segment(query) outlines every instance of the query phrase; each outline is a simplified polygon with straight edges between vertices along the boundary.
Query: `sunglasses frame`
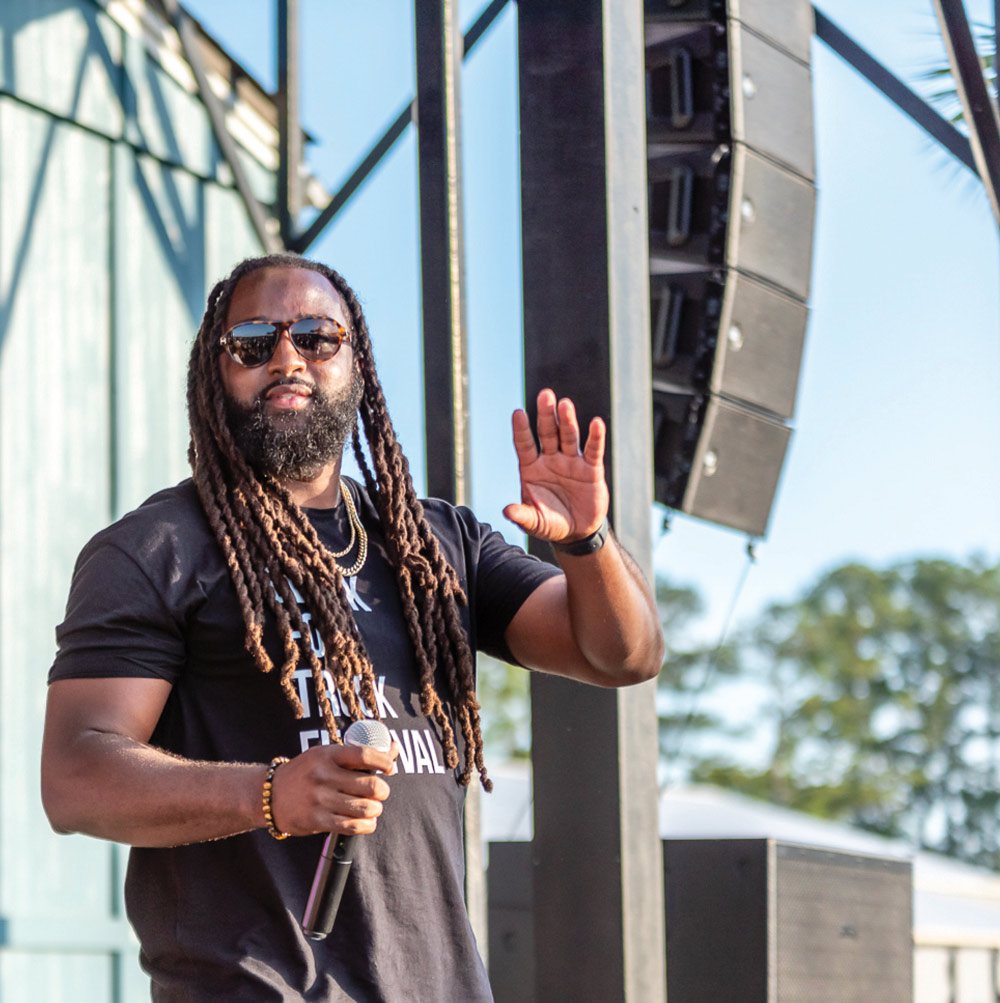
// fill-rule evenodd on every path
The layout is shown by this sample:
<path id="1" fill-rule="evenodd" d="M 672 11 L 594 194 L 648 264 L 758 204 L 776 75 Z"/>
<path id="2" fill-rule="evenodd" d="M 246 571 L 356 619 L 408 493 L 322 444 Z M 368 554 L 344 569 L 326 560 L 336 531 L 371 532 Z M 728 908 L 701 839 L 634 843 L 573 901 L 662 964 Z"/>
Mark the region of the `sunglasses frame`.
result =
<path id="1" fill-rule="evenodd" d="M 219 339 L 219 348 L 224 350 L 234 363 L 245 369 L 254 369 L 267 364 L 273 356 L 283 335 L 287 333 L 295 350 L 302 359 L 308 362 L 316 363 L 329 361 L 337 355 L 344 344 L 352 345 L 350 332 L 336 319 L 324 316 L 307 316 L 288 321 L 248 321 L 237 324 L 226 331 Z M 249 327 L 271 328 L 271 349 L 261 362 L 250 364 L 243 362 L 234 354 L 233 347 L 234 332 L 241 328 Z M 337 344 L 331 354 L 323 358 L 311 358 L 296 341 L 296 336 L 292 331 L 293 326 L 308 321 L 321 321 L 334 325 L 336 333 L 322 336 Z M 266 336 L 262 334 L 253 336 L 262 341 L 266 340 Z"/>

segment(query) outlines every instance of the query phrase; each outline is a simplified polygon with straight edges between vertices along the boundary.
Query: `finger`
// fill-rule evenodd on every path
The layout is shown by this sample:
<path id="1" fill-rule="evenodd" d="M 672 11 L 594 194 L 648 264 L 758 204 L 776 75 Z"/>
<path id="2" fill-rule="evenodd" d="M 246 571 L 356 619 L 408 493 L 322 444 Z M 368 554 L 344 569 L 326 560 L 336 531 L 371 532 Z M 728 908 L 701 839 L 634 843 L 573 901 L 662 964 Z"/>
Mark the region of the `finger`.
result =
<path id="1" fill-rule="evenodd" d="M 335 814 L 344 819 L 369 819 L 378 818 L 383 812 L 383 803 L 379 800 L 360 798 L 344 797 L 335 808 Z"/>
<path id="2" fill-rule="evenodd" d="M 342 774 L 340 780 L 326 790 L 325 795 L 325 802 L 333 809 L 344 798 L 364 800 L 383 801 L 387 800 L 391 792 L 389 784 L 383 779 L 381 774 L 367 774 L 350 771 Z"/>
<path id="3" fill-rule="evenodd" d="M 503 515 L 512 522 L 530 535 L 535 535 L 539 530 L 541 522 L 537 512 L 533 507 L 523 504 L 509 504 L 503 510 Z"/>
<path id="4" fill-rule="evenodd" d="M 606 427 L 604 422 L 600 417 L 595 417 L 590 422 L 587 439 L 583 453 L 585 459 L 591 466 L 603 466 L 606 440 Z"/>
<path id="5" fill-rule="evenodd" d="M 382 815 L 384 808 L 383 802 L 389 797 L 389 785 L 379 778 L 371 777 L 375 783 L 373 789 L 357 793 L 347 783 L 330 804 L 331 821 L 323 828 L 346 833 L 369 833 L 375 830 L 377 819 Z"/>
<path id="6" fill-rule="evenodd" d="M 341 835 L 371 835 L 377 830 L 377 819 L 347 819 L 345 820 L 335 820 L 333 824 L 323 826 L 320 832 L 329 832 Z"/>
<path id="7" fill-rule="evenodd" d="M 370 746 L 331 745 L 327 747 L 331 750 L 331 756 L 339 766 L 349 770 L 372 772 L 388 772 L 392 767 L 394 759 L 390 751 L 384 752 Z"/>
<path id="8" fill-rule="evenodd" d="M 514 446 L 520 466 L 525 466 L 535 461 L 538 456 L 538 452 L 527 414 L 523 409 L 518 409 L 513 412 L 512 419 L 512 429 Z"/>
<path id="9" fill-rule="evenodd" d="M 565 454 L 574 457 L 580 455 L 580 437 L 579 426 L 574 403 L 568 398 L 564 398 L 559 401 L 558 407 L 559 429 L 559 438 L 561 451 Z"/>
<path id="10" fill-rule="evenodd" d="M 537 402 L 537 430 L 540 449 L 543 454 L 555 454 L 559 448 L 559 436 L 556 397 L 553 391 L 549 389 L 544 389 L 538 393 Z"/>
<path id="11" fill-rule="evenodd" d="M 324 826 L 324 830 L 351 835 L 370 834 L 376 830 L 378 819 L 382 812 L 382 805 L 378 802 L 365 803 L 361 802 L 348 802 L 343 806 L 343 810 L 332 815 L 330 821 Z"/>

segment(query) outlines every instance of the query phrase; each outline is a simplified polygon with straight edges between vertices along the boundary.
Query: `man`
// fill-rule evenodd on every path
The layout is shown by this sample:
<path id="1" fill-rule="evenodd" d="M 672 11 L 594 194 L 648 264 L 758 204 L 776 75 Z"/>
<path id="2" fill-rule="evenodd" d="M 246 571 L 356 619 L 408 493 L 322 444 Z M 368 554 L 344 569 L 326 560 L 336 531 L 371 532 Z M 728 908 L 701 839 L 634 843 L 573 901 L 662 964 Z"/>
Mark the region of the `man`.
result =
<path id="1" fill-rule="evenodd" d="M 156 1000 L 482 1001 L 492 998 L 464 910 L 461 811 L 464 788 L 475 771 L 486 788 L 472 652 L 478 647 L 531 668 L 611 687 L 653 678 L 662 660 L 662 641 L 650 587 L 607 529 L 603 423 L 595 418 L 583 448 L 572 403 L 544 390 L 538 396 L 538 445 L 523 411 L 512 419 L 523 497 L 504 513 L 528 533 L 554 543 L 561 571 L 529 557 L 477 522 L 468 510 L 416 499 L 377 378 L 366 323 L 354 294 L 337 273 L 303 258 L 279 255 L 245 261 L 213 289 L 191 355 L 188 382 L 192 479 L 159 494 L 90 541 L 78 561 L 49 688 L 42 766 L 43 800 L 53 827 L 132 844 L 125 896 Z M 318 943 L 305 938 L 299 925 L 323 839 L 325 833 L 362 834 L 333 934 Z M 367 716 L 383 719 L 396 740 L 388 753 L 341 744 L 347 722 Z M 340 476 L 342 450 L 350 436 L 364 485 Z"/>

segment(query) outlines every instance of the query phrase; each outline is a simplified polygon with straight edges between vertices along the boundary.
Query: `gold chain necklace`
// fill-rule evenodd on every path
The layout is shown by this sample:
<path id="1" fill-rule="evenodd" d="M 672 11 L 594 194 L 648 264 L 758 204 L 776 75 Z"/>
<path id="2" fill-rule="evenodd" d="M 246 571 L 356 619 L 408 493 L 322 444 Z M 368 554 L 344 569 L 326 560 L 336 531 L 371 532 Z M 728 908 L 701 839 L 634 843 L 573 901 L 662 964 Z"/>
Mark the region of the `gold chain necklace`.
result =
<path id="1" fill-rule="evenodd" d="M 355 525 L 357 518 L 350 495 L 343 481 L 340 481 L 340 492 L 345 504 L 346 509 L 349 515 L 350 533 L 350 538 L 347 545 L 343 550 L 335 552 L 331 551 L 331 556 L 335 558 L 341 558 L 345 556 L 353 549 L 356 538 L 356 529 Z"/>
<path id="2" fill-rule="evenodd" d="M 356 561 L 349 568 L 338 567 L 343 578 L 348 578 L 357 575 L 365 563 L 367 555 L 368 543 L 367 534 L 361 522 L 349 491 L 342 479 L 340 483 L 341 495 L 346 508 L 351 529 L 350 541 L 345 549 L 339 552 L 332 552 L 333 558 L 339 558 L 347 555 L 353 547 L 357 539 L 358 545 L 358 555 Z"/>

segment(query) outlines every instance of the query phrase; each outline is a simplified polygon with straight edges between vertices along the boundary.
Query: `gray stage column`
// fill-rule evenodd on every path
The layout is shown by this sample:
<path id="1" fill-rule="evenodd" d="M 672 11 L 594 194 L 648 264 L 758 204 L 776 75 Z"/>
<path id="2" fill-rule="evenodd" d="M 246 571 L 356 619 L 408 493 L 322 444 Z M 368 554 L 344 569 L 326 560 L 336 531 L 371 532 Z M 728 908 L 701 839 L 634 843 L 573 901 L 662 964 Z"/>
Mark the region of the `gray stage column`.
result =
<path id="1" fill-rule="evenodd" d="M 464 295 L 464 247 L 461 167 L 460 108 L 460 74 L 462 41 L 457 22 L 457 0 L 414 0 L 417 77 L 417 108 L 425 416 L 427 484 L 428 494 L 466 505 L 469 472 L 466 329 Z"/>
<path id="2" fill-rule="evenodd" d="M 469 433 L 461 160 L 460 113 L 460 73 L 463 44 L 457 18 L 458 0 L 414 0 L 417 77 L 417 106 L 426 460 L 427 494 L 465 505 L 469 500 Z M 466 901 L 474 933 L 485 960 L 488 940 L 485 878 L 481 836 L 481 814 L 478 782 L 474 779 L 465 800 L 465 829 Z"/>
<path id="3" fill-rule="evenodd" d="M 530 401 L 543 385 L 574 398 L 583 423 L 596 413 L 610 418 L 609 469 L 615 531 L 646 572 L 650 572 L 652 476 L 645 159 L 645 120 L 642 5 L 636 0 L 521 0 L 519 7 L 522 203 L 526 391 Z M 665 995 L 661 851 L 657 828 L 655 687 L 652 683 L 615 692 L 538 675 L 531 678 L 534 796 L 533 885 L 537 1000 L 662 1001 Z"/>

